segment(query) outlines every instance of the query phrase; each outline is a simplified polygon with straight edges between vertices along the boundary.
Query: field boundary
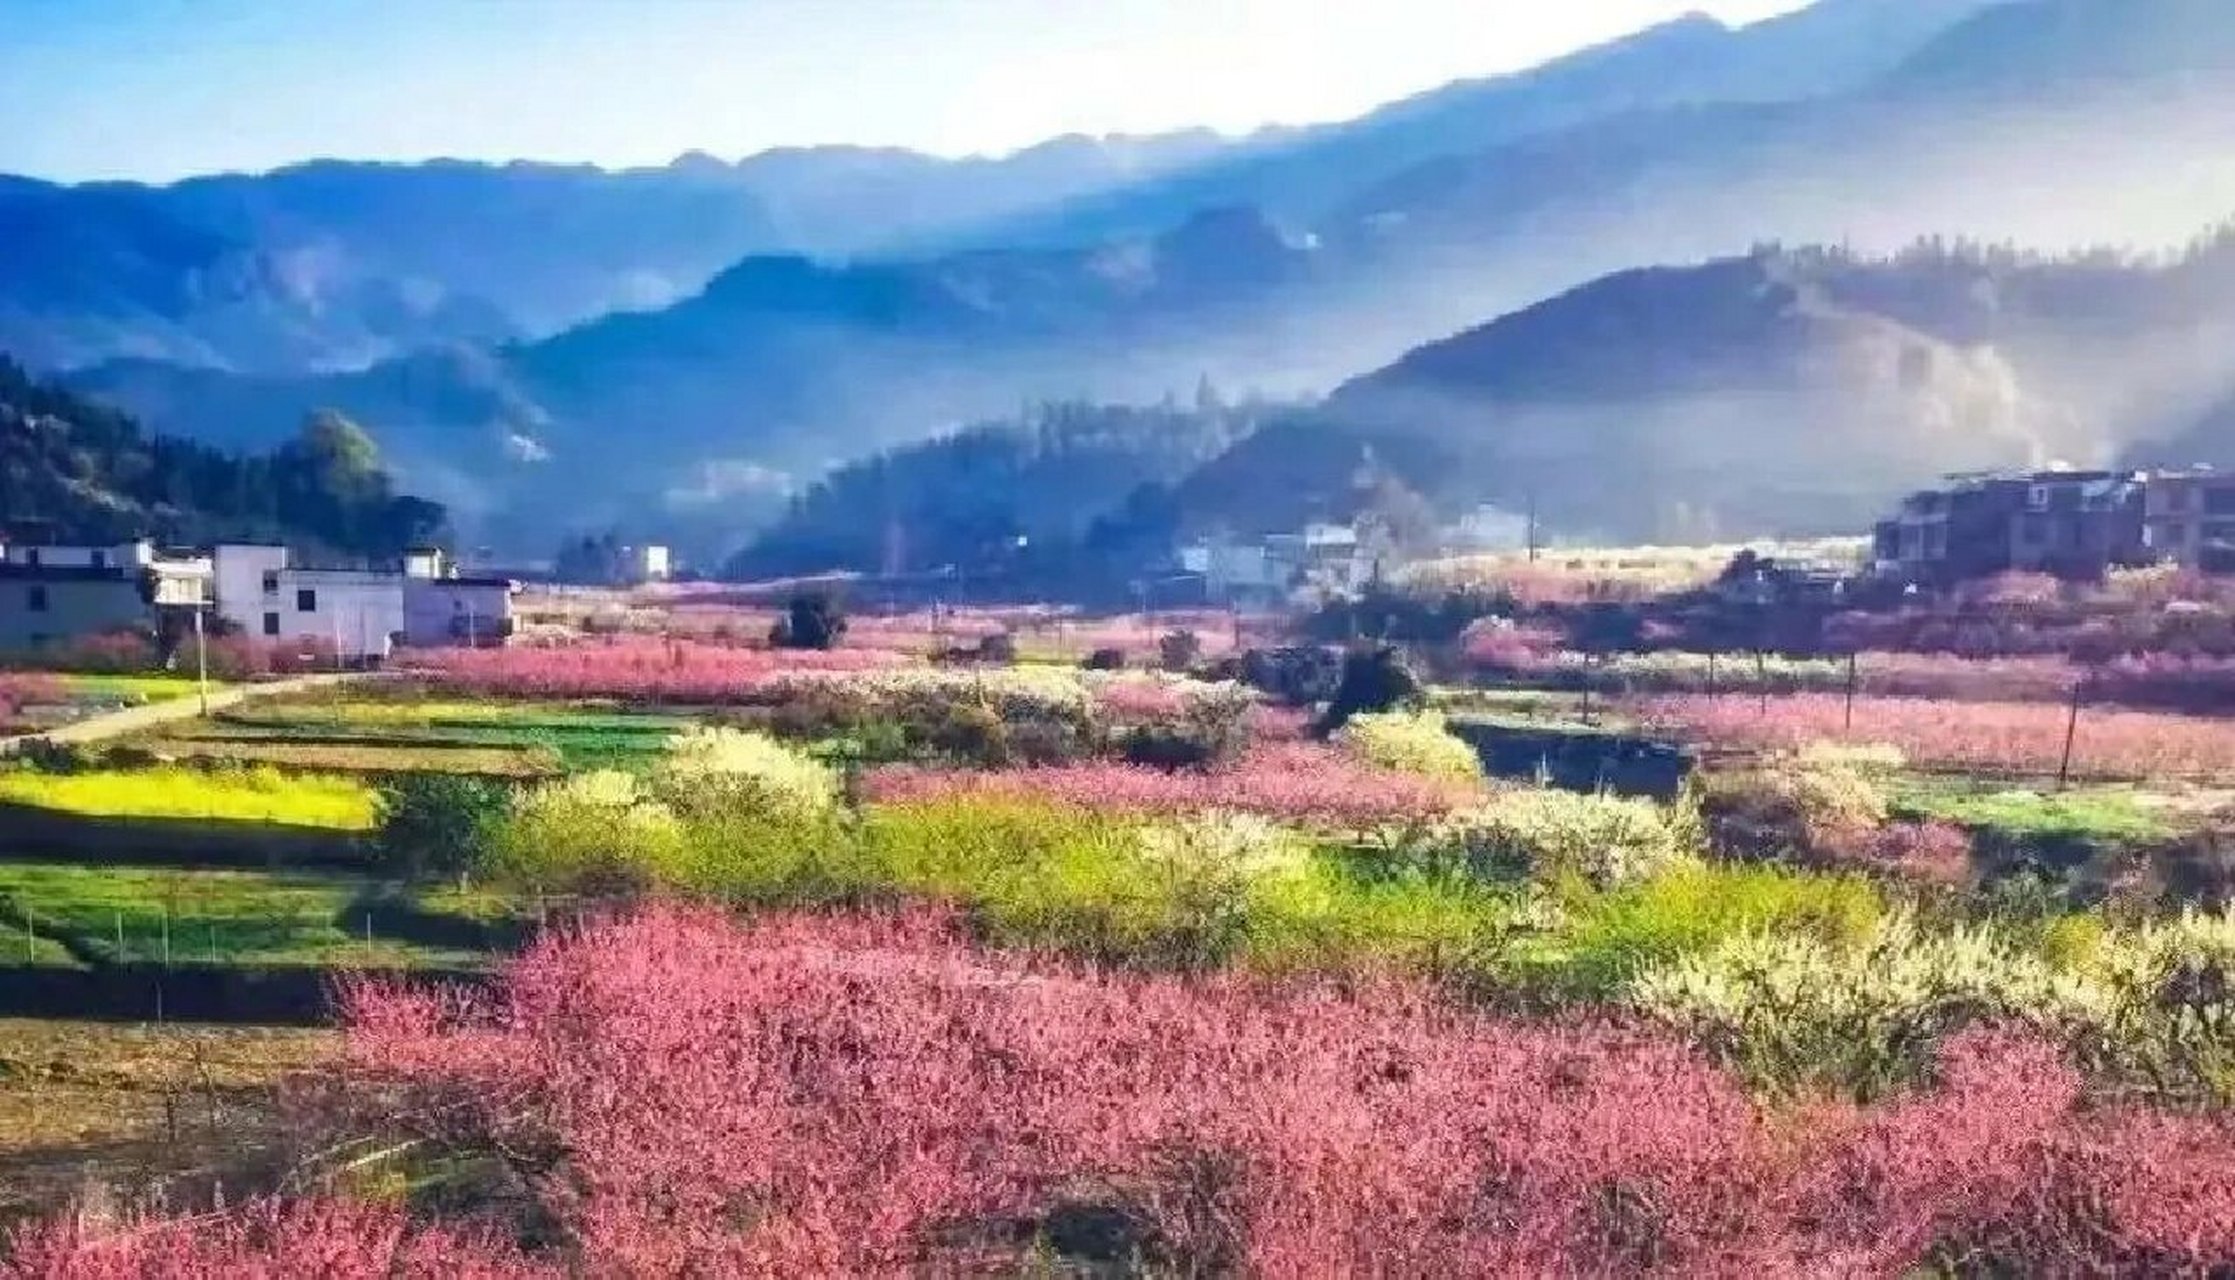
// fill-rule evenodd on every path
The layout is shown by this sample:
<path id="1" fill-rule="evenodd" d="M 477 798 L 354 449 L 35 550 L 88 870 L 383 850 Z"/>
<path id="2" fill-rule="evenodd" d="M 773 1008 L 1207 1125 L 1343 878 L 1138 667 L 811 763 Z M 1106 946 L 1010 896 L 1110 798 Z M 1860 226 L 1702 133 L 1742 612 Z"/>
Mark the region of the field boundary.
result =
<path id="1" fill-rule="evenodd" d="M 205 713 L 204 699 L 191 693 L 183 697 L 115 711 L 41 732 L 0 738 L 0 758 L 14 755 L 30 742 L 42 740 L 54 744 L 84 744 L 104 741 L 172 722 L 198 718 Z M 206 698 L 206 711 L 214 713 L 257 698 L 277 697 L 358 682 L 388 678 L 385 672 L 331 672 L 306 675 L 268 683 L 235 685 L 212 691 Z"/>

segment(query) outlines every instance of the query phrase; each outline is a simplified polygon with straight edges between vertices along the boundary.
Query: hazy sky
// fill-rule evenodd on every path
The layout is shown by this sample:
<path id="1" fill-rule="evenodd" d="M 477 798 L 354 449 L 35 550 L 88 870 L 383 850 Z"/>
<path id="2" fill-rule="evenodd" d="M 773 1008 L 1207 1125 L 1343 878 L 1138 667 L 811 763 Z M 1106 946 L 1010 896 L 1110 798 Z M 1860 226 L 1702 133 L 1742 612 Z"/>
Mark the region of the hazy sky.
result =
<path id="1" fill-rule="evenodd" d="M 259 169 L 320 154 L 380 160 L 451 156 L 657 164 L 695 147 L 729 158 L 775 145 L 838 142 L 905 145 L 948 154 L 1010 150 L 1061 132 L 1147 132 L 1201 124 L 1225 130 L 1339 118 L 1451 79 L 1510 70 L 1698 8 L 1735 24 L 1801 7 L 1802 0 L 0 0 L 0 170 L 53 178 L 164 178 L 223 169 Z"/>

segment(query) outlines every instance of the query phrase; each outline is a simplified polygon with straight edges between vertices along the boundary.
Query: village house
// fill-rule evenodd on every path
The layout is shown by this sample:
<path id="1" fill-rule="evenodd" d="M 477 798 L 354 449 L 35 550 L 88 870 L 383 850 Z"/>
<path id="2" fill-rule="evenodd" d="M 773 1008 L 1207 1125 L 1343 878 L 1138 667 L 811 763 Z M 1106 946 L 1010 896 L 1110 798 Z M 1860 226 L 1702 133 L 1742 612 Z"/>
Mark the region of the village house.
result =
<path id="1" fill-rule="evenodd" d="M 2154 473 L 2145 480 L 2145 540 L 2153 558 L 2209 573 L 2235 573 L 2235 472 L 2219 472 L 2205 466 L 2186 470 Z"/>
<path id="2" fill-rule="evenodd" d="M 1951 476 L 1943 486 L 1909 495 L 1894 518 L 1880 522 L 1874 533 L 1874 553 L 1881 573 L 1917 582 L 1946 584 L 2015 570 L 2044 572 L 2071 578 L 2098 577 L 2112 567 L 2148 563 L 2152 558 L 2144 533 L 2146 477 L 2134 472 L 2052 470 L 2026 473 L 1988 473 Z"/>
<path id="3" fill-rule="evenodd" d="M 97 546 L 12 542 L 0 551 L 0 651 L 28 651 L 62 643 L 78 637 L 116 631 L 155 629 L 164 610 L 203 608 L 209 597 L 210 566 L 205 557 L 163 555 L 147 540 Z"/>

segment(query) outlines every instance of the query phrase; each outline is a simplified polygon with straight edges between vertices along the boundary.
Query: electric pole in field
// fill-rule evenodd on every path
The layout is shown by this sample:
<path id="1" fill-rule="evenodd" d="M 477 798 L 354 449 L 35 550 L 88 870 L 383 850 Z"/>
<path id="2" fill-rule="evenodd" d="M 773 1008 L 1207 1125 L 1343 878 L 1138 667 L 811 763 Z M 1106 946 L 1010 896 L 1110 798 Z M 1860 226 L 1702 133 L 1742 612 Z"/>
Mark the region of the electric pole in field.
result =
<path id="1" fill-rule="evenodd" d="M 209 714 L 208 695 L 208 673 L 204 620 L 202 605 L 197 602 L 192 611 L 192 617 L 196 651 L 198 696 L 200 715 L 206 718 Z"/>
<path id="2" fill-rule="evenodd" d="M 1538 508 L 1536 492 L 1532 487 L 1527 496 L 1526 517 L 1526 549 L 1528 563 L 1535 564 L 1539 557 L 1539 537 Z"/>

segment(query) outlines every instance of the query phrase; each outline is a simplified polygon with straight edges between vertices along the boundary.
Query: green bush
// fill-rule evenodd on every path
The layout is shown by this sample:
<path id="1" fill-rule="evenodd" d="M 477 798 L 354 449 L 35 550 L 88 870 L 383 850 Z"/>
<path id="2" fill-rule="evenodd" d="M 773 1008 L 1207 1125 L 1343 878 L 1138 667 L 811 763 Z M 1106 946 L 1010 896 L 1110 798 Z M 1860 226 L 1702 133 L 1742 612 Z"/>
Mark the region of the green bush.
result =
<path id="1" fill-rule="evenodd" d="M 1929 1070 L 1935 1045 L 1951 1030 L 1975 1021 L 2023 1025 L 2064 1040 L 2099 1077 L 2168 1102 L 2224 1106 L 2235 1099 L 2235 913 L 2190 913 L 2130 930 L 2109 930 L 2087 917 L 2071 917 L 2035 935 L 1988 926 L 1927 931 L 1909 914 L 1890 915 L 1859 939 L 1768 931 L 1744 934 L 1641 971 L 1625 990 L 1633 1004 L 1698 1038 L 1758 1084 L 1779 1089 L 1835 1087 L 1870 1097 L 1919 1080 Z"/>
<path id="2" fill-rule="evenodd" d="M 827 594 L 804 594 L 791 598 L 785 615 L 771 628 L 770 641 L 776 648 L 829 649 L 836 647 L 847 629 L 847 620 L 835 599 Z"/>
<path id="3" fill-rule="evenodd" d="M 1889 798 L 1876 770 L 1847 757 L 1815 752 L 1753 769 L 1711 772 L 1698 776 L 1694 794 L 1712 846 L 1728 856 L 1824 867 L 1847 865 L 1862 861 L 1891 814 Z"/>
<path id="4" fill-rule="evenodd" d="M 764 814 L 781 819 L 814 819 L 828 814 L 839 801 L 839 781 L 836 772 L 828 766 L 765 735 L 716 726 L 690 729 L 670 740 L 665 757 L 648 778 L 656 797 L 679 813 L 694 814 L 727 810 Z"/>
<path id="5" fill-rule="evenodd" d="M 1648 800 L 1540 788 L 1500 792 L 1488 804 L 1453 816 L 1409 842 L 1407 853 L 1427 870 L 1481 879 L 1536 878 L 1550 883 L 1574 878 L 1601 890 L 1655 876 L 1695 859 L 1698 849 L 1697 822 L 1688 808 L 1660 805 Z"/>
<path id="6" fill-rule="evenodd" d="M 1922 1081 L 1931 1071 L 1934 1050 L 1946 1033 L 1976 1020 L 2060 1030 L 2082 1016 L 2089 996 L 2037 954 L 2026 953 L 1995 932 L 1979 928 L 1925 932 L 1907 914 L 1896 914 L 1861 939 L 1845 940 L 1814 934 L 1762 932 L 1729 937 L 1711 948 L 1661 963 L 1634 977 L 1625 994 L 1639 1008 L 1684 1031 L 1760 1086 L 1782 1091 L 1830 1087 L 1870 1098 Z"/>
<path id="7" fill-rule="evenodd" d="M 1733 937 L 1769 933 L 1814 936 L 1836 945 L 1859 945 L 1878 925 L 1886 909 L 1879 891 L 1864 877 L 1792 870 L 1774 865 L 1680 864 L 1660 874 L 1604 892 L 1570 890 L 1563 900 L 1564 918 L 1559 928 L 1531 939 L 1510 957 L 1510 979 L 1539 997 L 1601 999 L 1617 994 L 1638 972 L 1675 957 L 1705 950 Z"/>
<path id="8" fill-rule="evenodd" d="M 512 793 L 501 784 L 460 775 L 420 773 L 403 775 L 382 785 L 377 792 L 375 849 L 378 868 L 404 880 L 464 874 L 486 863 L 495 838 L 509 815 Z"/>
<path id="9" fill-rule="evenodd" d="M 1434 711 L 1394 712 L 1356 714 L 1337 732 L 1336 741 L 1366 762 L 1392 770 L 1460 783 L 1480 781 L 1484 775 L 1481 760 L 1472 746 L 1450 733 L 1443 714 Z"/>
<path id="10" fill-rule="evenodd" d="M 1354 650 L 1344 655 L 1340 678 L 1317 729 L 1323 735 L 1339 730 L 1355 715 L 1386 712 L 1418 705 L 1424 698 L 1424 687 L 1394 647 L 1384 645 Z"/>

